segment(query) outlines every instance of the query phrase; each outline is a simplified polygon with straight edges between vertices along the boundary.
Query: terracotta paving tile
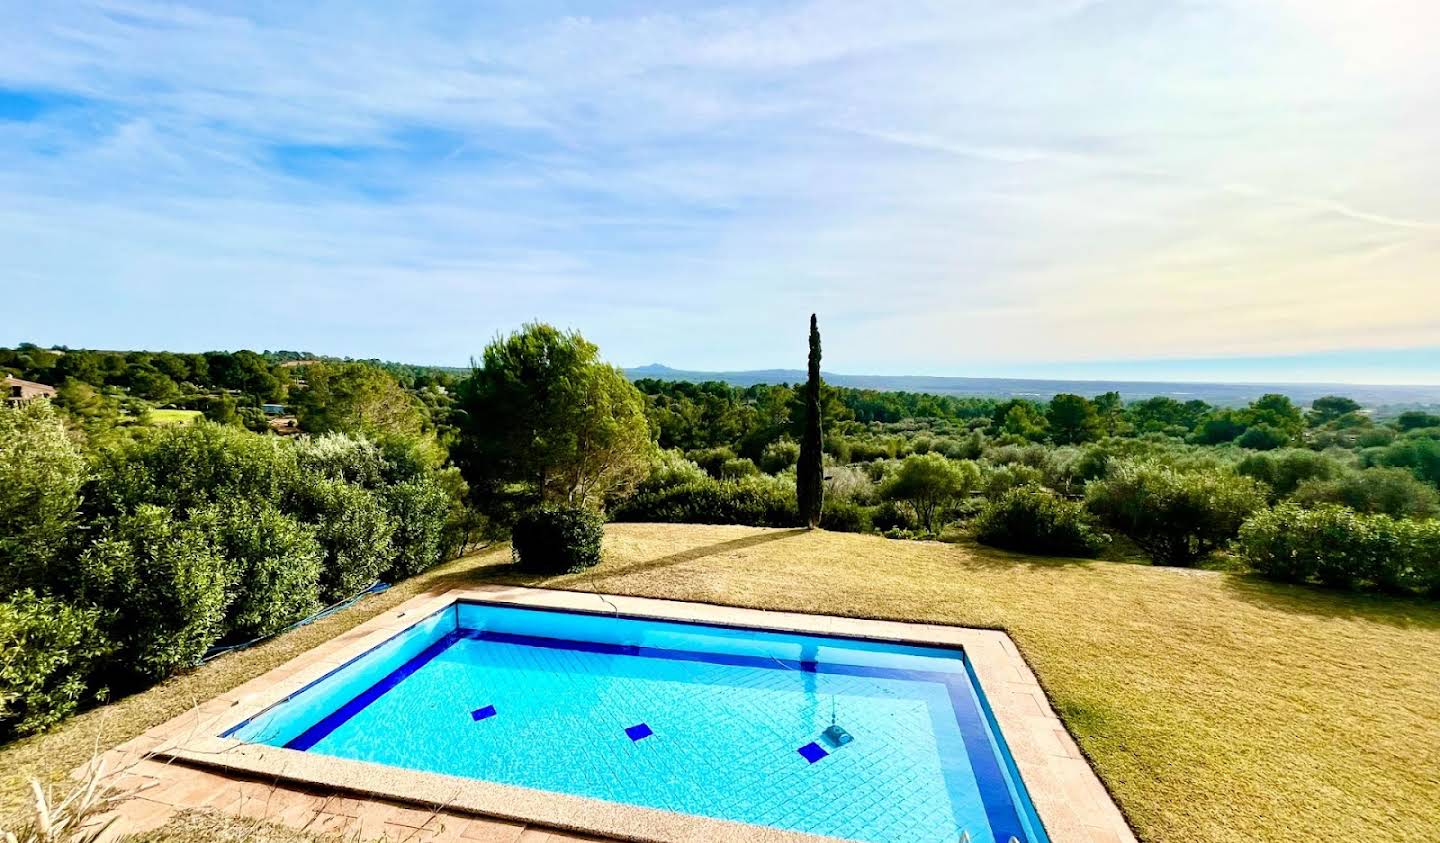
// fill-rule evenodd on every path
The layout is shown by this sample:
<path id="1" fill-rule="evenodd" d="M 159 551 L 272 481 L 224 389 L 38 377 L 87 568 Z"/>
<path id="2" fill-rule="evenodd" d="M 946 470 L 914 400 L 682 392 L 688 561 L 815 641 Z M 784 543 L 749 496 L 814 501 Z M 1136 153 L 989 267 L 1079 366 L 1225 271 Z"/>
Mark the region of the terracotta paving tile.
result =
<path id="1" fill-rule="evenodd" d="M 384 830 L 384 839 L 393 843 L 431 843 L 431 841 L 452 840 L 454 836 L 446 837 L 437 831 L 426 828 L 419 828 L 391 823 L 386 823 Z"/>
<path id="2" fill-rule="evenodd" d="M 357 829 L 359 823 L 352 817 L 322 812 L 304 829 L 308 832 L 319 835 L 330 834 L 346 835 Z"/>
<path id="3" fill-rule="evenodd" d="M 516 843 L 525 829 L 525 824 L 481 818 L 470 818 L 464 826 L 458 829 L 458 835 L 461 839 L 483 843 Z"/>
<path id="4" fill-rule="evenodd" d="M 170 805 L 140 798 L 136 798 L 121 804 L 117 809 L 119 819 L 111 829 L 126 834 L 137 834 L 152 830 L 166 823 L 177 813 L 177 809 Z"/>

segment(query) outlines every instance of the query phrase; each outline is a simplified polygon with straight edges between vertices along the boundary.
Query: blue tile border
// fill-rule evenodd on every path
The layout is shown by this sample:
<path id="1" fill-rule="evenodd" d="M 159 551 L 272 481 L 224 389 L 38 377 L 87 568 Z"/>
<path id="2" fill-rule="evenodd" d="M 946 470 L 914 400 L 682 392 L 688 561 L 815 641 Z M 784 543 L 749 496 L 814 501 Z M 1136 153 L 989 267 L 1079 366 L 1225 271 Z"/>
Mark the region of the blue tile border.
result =
<path id="1" fill-rule="evenodd" d="M 443 636 L 409 661 L 285 744 L 284 748 L 303 751 L 309 749 L 336 729 L 448 648 L 461 638 L 453 631 Z"/>

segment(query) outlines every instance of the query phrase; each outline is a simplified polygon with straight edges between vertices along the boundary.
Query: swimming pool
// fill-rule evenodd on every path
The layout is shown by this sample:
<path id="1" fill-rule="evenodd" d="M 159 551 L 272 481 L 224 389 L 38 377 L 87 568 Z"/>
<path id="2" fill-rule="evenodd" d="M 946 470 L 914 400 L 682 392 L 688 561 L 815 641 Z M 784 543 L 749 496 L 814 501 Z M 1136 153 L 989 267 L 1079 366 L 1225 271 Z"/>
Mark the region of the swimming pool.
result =
<path id="1" fill-rule="evenodd" d="M 242 742 L 811 834 L 867 841 L 913 840 L 1046 841 L 1046 837 L 966 659 L 960 650 L 635 618 L 455 601 L 223 733 Z"/>

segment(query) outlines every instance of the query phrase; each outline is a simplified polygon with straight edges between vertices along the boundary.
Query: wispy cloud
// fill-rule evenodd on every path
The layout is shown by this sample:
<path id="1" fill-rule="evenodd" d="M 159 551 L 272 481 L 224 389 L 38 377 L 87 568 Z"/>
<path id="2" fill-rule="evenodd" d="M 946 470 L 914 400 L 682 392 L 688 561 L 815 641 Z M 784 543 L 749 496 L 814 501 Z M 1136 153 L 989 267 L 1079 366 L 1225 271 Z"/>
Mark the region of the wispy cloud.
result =
<path id="1" fill-rule="evenodd" d="M 795 321 L 819 308 L 836 370 L 951 371 L 1048 361 L 1307 352 L 1350 347 L 1440 345 L 1440 207 L 1429 185 L 1440 183 L 1440 60 L 1415 32 L 1440 38 L 1440 18 L 1412 0 L 1356 18 L 1341 2 L 1194 0 L 1166 10 L 1126 0 L 712 3 L 621 3 L 578 17 L 559 0 L 470 4 L 181 4 L 103 0 L 0 9 L 8 47 L 0 55 L 0 272 L 11 339 L 125 346 L 303 346 L 332 352 L 461 363 L 496 331 L 535 316 L 583 328 L 619 361 L 721 367 L 776 365 L 801 353 Z"/>

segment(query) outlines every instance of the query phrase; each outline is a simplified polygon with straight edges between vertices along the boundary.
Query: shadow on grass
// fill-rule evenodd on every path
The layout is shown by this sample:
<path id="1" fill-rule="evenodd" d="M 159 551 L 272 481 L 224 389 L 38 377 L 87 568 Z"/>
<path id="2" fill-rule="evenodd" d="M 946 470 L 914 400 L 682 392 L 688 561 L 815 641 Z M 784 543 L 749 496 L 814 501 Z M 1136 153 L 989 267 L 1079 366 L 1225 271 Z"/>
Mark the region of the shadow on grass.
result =
<path id="1" fill-rule="evenodd" d="M 1223 578 L 1225 588 L 1232 596 L 1261 607 L 1290 613 L 1323 618 L 1362 620 L 1408 629 L 1440 629 L 1440 602 L 1418 597 L 1348 592 L 1315 586 L 1272 582 L 1253 574 L 1231 573 Z"/>
<path id="2" fill-rule="evenodd" d="M 586 584 L 652 571 L 724 553 L 774 542 L 806 533 L 802 527 L 763 533 L 692 548 L 657 558 L 631 563 L 609 570 L 598 568 L 588 569 L 577 575 L 563 575 L 555 576 L 536 574 L 524 571 L 510 561 L 508 556 L 495 555 L 492 563 L 477 565 L 438 577 L 430 584 L 431 591 L 470 586 L 480 583 L 541 586 L 556 582 L 569 582 L 571 577 L 581 577 Z"/>
<path id="3" fill-rule="evenodd" d="M 1130 560 L 1108 559 L 1104 557 L 1094 558 L 1055 556 L 1008 549 L 983 544 L 971 537 L 965 536 L 943 542 L 966 553 L 965 564 L 976 567 L 1003 569 L 1019 567 L 1040 568 L 1055 568 L 1073 566 L 1088 567 L 1097 562 L 1117 562 Z"/>
<path id="4" fill-rule="evenodd" d="M 763 533 L 697 547 L 649 560 L 638 562 L 613 571 L 604 572 L 600 571 L 593 572 L 592 578 L 600 580 L 656 570 L 732 551 L 761 545 L 805 534 L 808 530 L 801 528 L 795 528 Z"/>

